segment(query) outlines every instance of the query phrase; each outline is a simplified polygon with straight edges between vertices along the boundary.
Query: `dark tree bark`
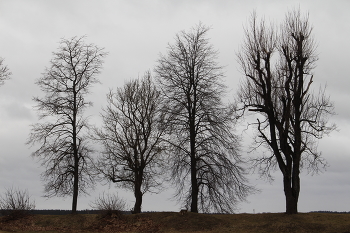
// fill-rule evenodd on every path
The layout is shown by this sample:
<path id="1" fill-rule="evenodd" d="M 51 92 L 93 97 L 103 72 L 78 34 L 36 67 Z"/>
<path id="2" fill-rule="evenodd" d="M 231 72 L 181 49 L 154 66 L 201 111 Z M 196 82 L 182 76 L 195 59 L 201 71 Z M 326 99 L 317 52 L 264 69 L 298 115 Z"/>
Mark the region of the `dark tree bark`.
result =
<path id="1" fill-rule="evenodd" d="M 99 81 L 96 77 L 102 68 L 103 58 L 106 54 L 103 50 L 92 44 L 85 44 L 82 38 L 74 37 L 70 39 L 62 39 L 60 43 L 61 45 L 58 52 L 53 53 L 54 57 L 51 61 L 51 65 L 36 82 L 45 93 L 45 97 L 35 97 L 34 100 L 37 104 L 40 120 L 47 119 L 46 123 L 38 123 L 33 125 L 27 144 L 41 144 L 40 148 L 31 154 L 32 156 L 40 158 L 46 170 L 42 175 L 42 177 L 46 183 L 45 188 L 48 197 L 72 195 L 72 213 L 76 213 L 79 192 L 86 192 L 87 188 L 92 187 L 94 184 L 91 168 L 93 163 L 90 155 L 92 151 L 88 146 L 88 135 L 86 134 L 89 127 L 87 119 L 83 114 L 85 109 L 93 104 L 85 99 L 91 86 Z"/>
<path id="2" fill-rule="evenodd" d="M 167 126 L 169 154 L 171 170 L 171 176 L 177 188 L 176 195 L 183 204 L 190 208 L 192 212 L 202 211 L 207 212 L 215 211 L 222 212 L 233 212 L 237 202 L 245 198 L 252 189 L 246 183 L 244 171 L 241 158 L 238 152 L 239 145 L 237 136 L 233 134 L 234 117 L 232 111 L 222 103 L 222 98 L 225 93 L 225 87 L 221 79 L 223 77 L 221 69 L 216 63 L 217 53 L 209 43 L 206 37 L 208 28 L 200 24 L 190 31 L 177 34 L 173 45 L 169 45 L 167 55 L 160 57 L 156 68 L 157 80 L 162 91 L 165 105 L 162 109 L 166 117 L 165 122 Z"/>
<path id="3" fill-rule="evenodd" d="M 142 181 L 143 177 L 142 174 L 138 174 L 137 178 L 136 176 L 135 189 L 135 193 L 134 191 L 135 199 L 134 212 L 135 213 L 141 213 L 142 200 L 143 196 L 143 192 L 141 190 L 142 185 Z"/>
<path id="4" fill-rule="evenodd" d="M 320 167 L 326 163 L 317 151 L 315 140 L 332 131 L 336 126 L 327 124 L 329 114 L 333 114 L 333 105 L 322 89 L 317 96 L 310 89 L 313 79 L 312 71 L 317 60 L 315 52 L 316 47 L 312 34 L 312 28 L 309 23 L 308 16 L 302 16 L 300 12 L 296 10 L 288 13 L 279 31 L 272 27 L 267 27 L 264 21 L 258 22 L 254 13 L 249 26 L 245 33 L 245 40 L 241 51 L 237 56 L 246 78 L 239 93 L 239 99 L 243 110 L 248 109 L 261 115 L 254 124 L 257 128 L 256 148 L 265 144 L 272 152 L 271 156 L 253 159 L 253 165 L 262 173 L 268 176 L 271 169 L 277 165 L 283 174 L 284 190 L 286 201 L 286 213 L 295 215 L 298 211 L 297 206 L 300 190 L 300 169 L 306 166 L 313 172 L 318 172 Z"/>
<path id="5" fill-rule="evenodd" d="M 107 96 L 108 105 L 103 114 L 104 125 L 102 129 L 96 129 L 96 139 L 102 142 L 104 149 L 98 163 L 99 170 L 104 178 L 117 184 L 121 187 L 132 190 L 135 197 L 135 203 L 133 213 L 141 213 L 143 193 L 159 188 L 160 183 L 158 178 L 162 173 L 162 159 L 163 149 L 162 137 L 164 133 L 162 122 L 162 116 L 160 112 L 160 93 L 152 82 L 150 73 L 146 73 L 143 79 L 132 80 L 125 84 L 123 88 L 118 88 L 116 93 L 111 91 Z"/>

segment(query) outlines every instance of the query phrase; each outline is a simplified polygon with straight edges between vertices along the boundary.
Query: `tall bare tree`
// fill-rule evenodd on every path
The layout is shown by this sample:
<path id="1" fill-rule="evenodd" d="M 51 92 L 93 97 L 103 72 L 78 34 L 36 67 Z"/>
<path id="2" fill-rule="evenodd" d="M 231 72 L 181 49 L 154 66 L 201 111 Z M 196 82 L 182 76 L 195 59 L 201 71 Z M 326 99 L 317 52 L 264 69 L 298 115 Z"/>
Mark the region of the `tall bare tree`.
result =
<path id="1" fill-rule="evenodd" d="M 86 98 L 92 85 L 98 82 L 97 76 L 102 68 L 103 58 L 107 55 L 102 49 L 93 44 L 86 44 L 83 37 L 74 37 L 70 39 L 61 39 L 58 51 L 53 53 L 54 58 L 51 61 L 51 65 L 36 82 L 45 93 L 45 97 L 34 97 L 40 120 L 46 119 L 46 122 L 33 124 L 27 144 L 40 144 L 40 148 L 33 152 L 31 156 L 40 158 L 41 161 L 46 170 L 42 174 L 43 179 L 46 183 L 45 188 L 48 197 L 55 196 L 64 196 L 73 195 L 72 208 L 72 212 L 75 213 L 77 208 L 77 201 L 79 192 L 84 192 L 94 184 L 90 170 L 90 166 L 92 162 L 91 154 L 92 150 L 88 145 L 88 138 L 86 132 L 89 127 L 87 118 L 84 114 L 84 110 L 93 104 Z"/>
<path id="2" fill-rule="evenodd" d="M 264 174 L 269 176 L 271 168 L 278 166 L 283 175 L 284 191 L 286 199 L 286 213 L 295 215 L 298 211 L 297 206 L 300 190 L 300 179 L 299 175 L 301 168 L 306 167 L 315 172 L 319 171 L 320 167 L 326 164 L 317 149 L 316 140 L 333 130 L 335 126 L 327 124 L 329 114 L 333 114 L 333 105 L 325 94 L 324 89 L 320 89 L 319 93 L 313 93 L 311 87 L 314 77 L 312 71 L 318 58 L 315 51 L 316 47 L 312 34 L 312 28 L 309 22 L 308 15 L 302 15 L 298 9 L 289 12 L 278 30 L 272 26 L 267 26 L 264 20 L 258 21 L 255 12 L 252 16 L 249 27 L 245 32 L 245 38 L 241 51 L 238 55 L 238 60 L 246 77 L 242 85 L 239 95 L 243 108 L 260 114 L 255 125 L 257 130 L 256 147 L 264 145 L 271 150 L 271 155 L 253 159 L 254 165 Z"/>
<path id="3" fill-rule="evenodd" d="M 3 60 L 4 61 L 1 57 L 0 59 L 0 86 L 4 84 L 4 81 L 9 79 L 11 74 L 11 73 L 6 65 L 3 64 Z"/>
<path id="4" fill-rule="evenodd" d="M 161 102 L 160 93 L 152 82 L 150 73 L 148 71 L 143 78 L 129 81 L 122 88 L 118 88 L 116 92 L 111 91 L 107 96 L 108 105 L 102 115 L 104 124 L 102 130 L 96 130 L 98 140 L 101 140 L 104 146 L 104 150 L 98 164 L 100 173 L 108 180 L 116 184 L 121 187 L 132 190 L 135 196 L 134 213 L 141 213 L 141 207 L 143 194 L 159 186 L 158 177 L 161 173 L 162 155 L 164 148 L 162 137 L 164 134 L 164 129 L 162 125 L 162 118 L 160 110 L 160 104 Z"/>
<path id="5" fill-rule="evenodd" d="M 225 92 L 225 87 L 222 81 L 222 70 L 216 62 L 217 54 L 206 37 L 209 28 L 200 24 L 188 32 L 183 31 L 176 35 L 174 44 L 168 46 L 167 56 L 161 56 L 155 69 L 158 82 L 162 92 L 165 103 L 163 110 L 166 116 L 169 148 L 170 148 L 171 176 L 177 188 L 177 195 L 179 201 L 183 201 L 186 206 L 190 206 L 191 212 L 205 211 L 233 212 L 237 201 L 243 200 L 252 189 L 247 185 L 239 149 L 239 142 L 237 136 L 233 133 L 234 119 L 233 112 L 223 104 L 222 99 Z"/>

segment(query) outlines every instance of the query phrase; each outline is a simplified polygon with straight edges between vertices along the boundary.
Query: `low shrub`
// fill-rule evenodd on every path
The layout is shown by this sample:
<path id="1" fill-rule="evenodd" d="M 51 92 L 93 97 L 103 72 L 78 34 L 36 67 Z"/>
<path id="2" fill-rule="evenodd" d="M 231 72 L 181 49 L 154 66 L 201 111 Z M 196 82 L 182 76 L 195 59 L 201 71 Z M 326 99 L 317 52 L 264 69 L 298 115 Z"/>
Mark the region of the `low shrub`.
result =
<path id="1" fill-rule="evenodd" d="M 115 218 L 120 219 L 127 208 L 126 201 L 118 197 L 118 195 L 113 194 L 107 194 L 103 193 L 102 195 L 99 195 L 99 197 L 95 199 L 95 201 L 90 205 L 91 207 L 100 211 L 100 217 L 105 218 Z"/>
<path id="2" fill-rule="evenodd" d="M 5 216 L 3 220 L 16 220 L 25 217 L 29 214 L 29 211 L 34 209 L 35 207 L 35 202 L 31 200 L 29 195 L 28 190 L 20 190 L 18 189 L 10 188 L 6 190 L 4 194 L 0 196 L 0 211 L 1 215 Z"/>

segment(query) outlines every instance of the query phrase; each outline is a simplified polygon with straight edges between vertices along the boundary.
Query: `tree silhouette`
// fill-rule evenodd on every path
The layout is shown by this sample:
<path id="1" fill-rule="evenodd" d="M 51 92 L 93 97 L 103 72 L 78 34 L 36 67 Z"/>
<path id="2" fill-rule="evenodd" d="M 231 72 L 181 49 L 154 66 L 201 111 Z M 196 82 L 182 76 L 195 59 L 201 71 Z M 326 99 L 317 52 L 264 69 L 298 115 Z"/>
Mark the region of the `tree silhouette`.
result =
<path id="1" fill-rule="evenodd" d="M 256 148 L 264 145 L 271 150 L 271 155 L 253 159 L 253 166 L 259 169 L 262 174 L 269 176 L 270 170 L 278 165 L 283 175 L 284 191 L 286 199 L 286 214 L 296 214 L 300 188 L 299 172 L 303 167 L 307 167 L 311 171 L 316 172 L 326 164 L 317 149 L 316 140 L 333 130 L 336 126 L 327 124 L 329 114 L 333 114 L 333 105 L 325 94 L 324 89 L 320 89 L 319 93 L 312 93 L 311 86 L 314 76 L 312 71 L 318 58 L 315 51 L 316 45 L 312 35 L 312 29 L 310 25 L 308 15 L 302 15 L 298 9 L 286 14 L 286 18 L 278 30 L 272 26 L 268 27 L 264 21 L 258 22 L 256 14 L 252 15 L 249 27 L 245 32 L 245 38 L 241 51 L 238 55 L 238 60 L 246 77 L 240 89 L 239 100 L 242 105 L 242 109 L 260 113 L 255 125 L 257 131 Z"/>
<path id="2" fill-rule="evenodd" d="M 108 180 L 122 187 L 133 191 L 135 198 L 134 213 L 140 213 L 141 209 L 143 194 L 156 188 L 160 185 L 156 178 L 162 173 L 162 153 L 164 149 L 162 137 L 164 134 L 164 128 L 162 128 L 162 118 L 160 110 L 160 104 L 161 102 L 160 93 L 152 82 L 150 73 L 148 71 L 142 79 L 137 79 L 129 81 L 122 88 L 118 88 L 116 92 L 111 91 L 107 96 L 108 105 L 102 115 L 104 124 L 102 130 L 96 129 L 97 139 L 103 143 L 104 149 L 98 163 L 99 172 Z"/>
<path id="3" fill-rule="evenodd" d="M 173 45 L 168 45 L 167 56 L 161 56 L 155 69 L 159 85 L 162 91 L 165 104 L 163 110 L 167 127 L 171 176 L 177 189 L 176 197 L 190 208 L 192 212 L 205 211 L 233 212 L 237 202 L 244 199 L 252 189 L 246 183 L 245 172 L 242 166 L 242 160 L 239 151 L 239 142 L 237 136 L 233 134 L 234 118 L 232 109 L 225 106 L 221 100 L 225 92 L 225 87 L 221 79 L 223 75 L 221 69 L 216 63 L 217 54 L 206 37 L 209 28 L 200 24 L 188 32 L 183 31 L 177 34 Z"/>
<path id="4" fill-rule="evenodd" d="M 76 212 L 78 196 L 79 192 L 86 192 L 86 190 L 94 185 L 91 169 L 92 159 L 90 155 L 92 151 L 88 144 L 88 138 L 86 132 L 89 127 L 88 120 L 84 115 L 84 110 L 93 104 L 86 100 L 90 88 L 93 84 L 98 82 L 97 76 L 102 68 L 103 58 L 106 54 L 102 49 L 92 44 L 85 44 L 83 38 L 74 37 L 70 39 L 62 39 L 59 46 L 58 52 L 53 53 L 54 58 L 51 61 L 51 65 L 36 82 L 45 93 L 45 97 L 35 97 L 34 100 L 37 104 L 36 108 L 39 113 L 40 120 L 46 119 L 46 122 L 32 125 L 31 134 L 26 144 L 40 144 L 40 148 L 33 152 L 31 156 L 40 158 L 41 161 L 46 170 L 42 174 L 45 183 L 45 191 L 48 197 L 55 196 L 64 196 L 73 195 L 72 208 L 72 213 Z"/>

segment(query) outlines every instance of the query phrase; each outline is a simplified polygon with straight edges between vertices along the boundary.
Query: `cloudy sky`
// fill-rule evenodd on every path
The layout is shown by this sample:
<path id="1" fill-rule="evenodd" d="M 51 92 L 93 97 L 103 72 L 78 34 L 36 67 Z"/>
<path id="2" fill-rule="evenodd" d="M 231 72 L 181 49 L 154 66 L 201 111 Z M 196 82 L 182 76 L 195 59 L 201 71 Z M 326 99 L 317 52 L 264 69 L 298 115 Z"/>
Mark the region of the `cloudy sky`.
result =
<path id="1" fill-rule="evenodd" d="M 168 43 L 172 43 L 177 32 L 191 28 L 200 22 L 212 28 L 208 33 L 211 43 L 220 53 L 218 63 L 224 67 L 225 81 L 230 91 L 228 98 L 234 97 L 241 76 L 235 54 L 239 47 L 243 37 L 243 27 L 254 9 L 260 16 L 277 23 L 281 21 L 288 10 L 300 7 L 303 12 L 310 12 L 310 21 L 314 26 L 314 35 L 318 45 L 319 60 L 314 71 L 314 87 L 327 84 L 327 91 L 335 105 L 336 115 L 330 120 L 338 125 L 338 130 L 319 142 L 319 148 L 330 165 L 324 173 L 312 176 L 305 172 L 301 174 L 301 191 L 299 205 L 299 210 L 303 212 L 318 210 L 343 211 L 350 211 L 350 153 L 348 147 L 350 140 L 350 112 L 349 108 L 350 88 L 350 42 L 350 1 L 277 1 L 181 0 L 100 0 L 52 0 L 0 0 L 0 54 L 12 73 L 12 78 L 0 87 L 0 195 L 6 188 L 13 187 L 28 189 L 38 209 L 71 209 L 71 197 L 43 199 L 43 184 L 40 179 L 40 174 L 43 170 L 39 163 L 29 155 L 34 149 L 24 145 L 30 131 L 30 125 L 38 121 L 36 113 L 33 108 L 32 96 L 41 95 L 39 88 L 34 84 L 48 66 L 53 52 L 57 50 L 60 39 L 86 35 L 86 42 L 96 44 L 109 52 L 100 75 L 101 84 L 95 85 L 89 98 L 95 103 L 88 112 L 91 116 L 91 123 L 98 124 L 100 110 L 106 103 L 105 95 L 109 88 L 121 87 L 125 80 L 143 75 L 145 71 L 153 70 L 160 53 L 164 54 Z M 240 212 L 285 212 L 285 203 L 280 171 L 276 171 L 274 182 L 270 183 L 253 174 L 249 176 L 250 182 L 262 191 L 248 197 L 248 201 L 240 205 Z M 182 206 L 170 200 L 173 191 L 170 187 L 159 194 L 146 194 L 144 198 L 143 210 L 170 211 L 178 211 Z M 98 186 L 91 194 L 78 200 L 78 209 L 90 208 L 89 203 L 101 192 L 117 192 L 133 206 L 133 193 L 117 189 L 112 186 Z M 248 157 L 245 146 L 242 153 Z"/>

